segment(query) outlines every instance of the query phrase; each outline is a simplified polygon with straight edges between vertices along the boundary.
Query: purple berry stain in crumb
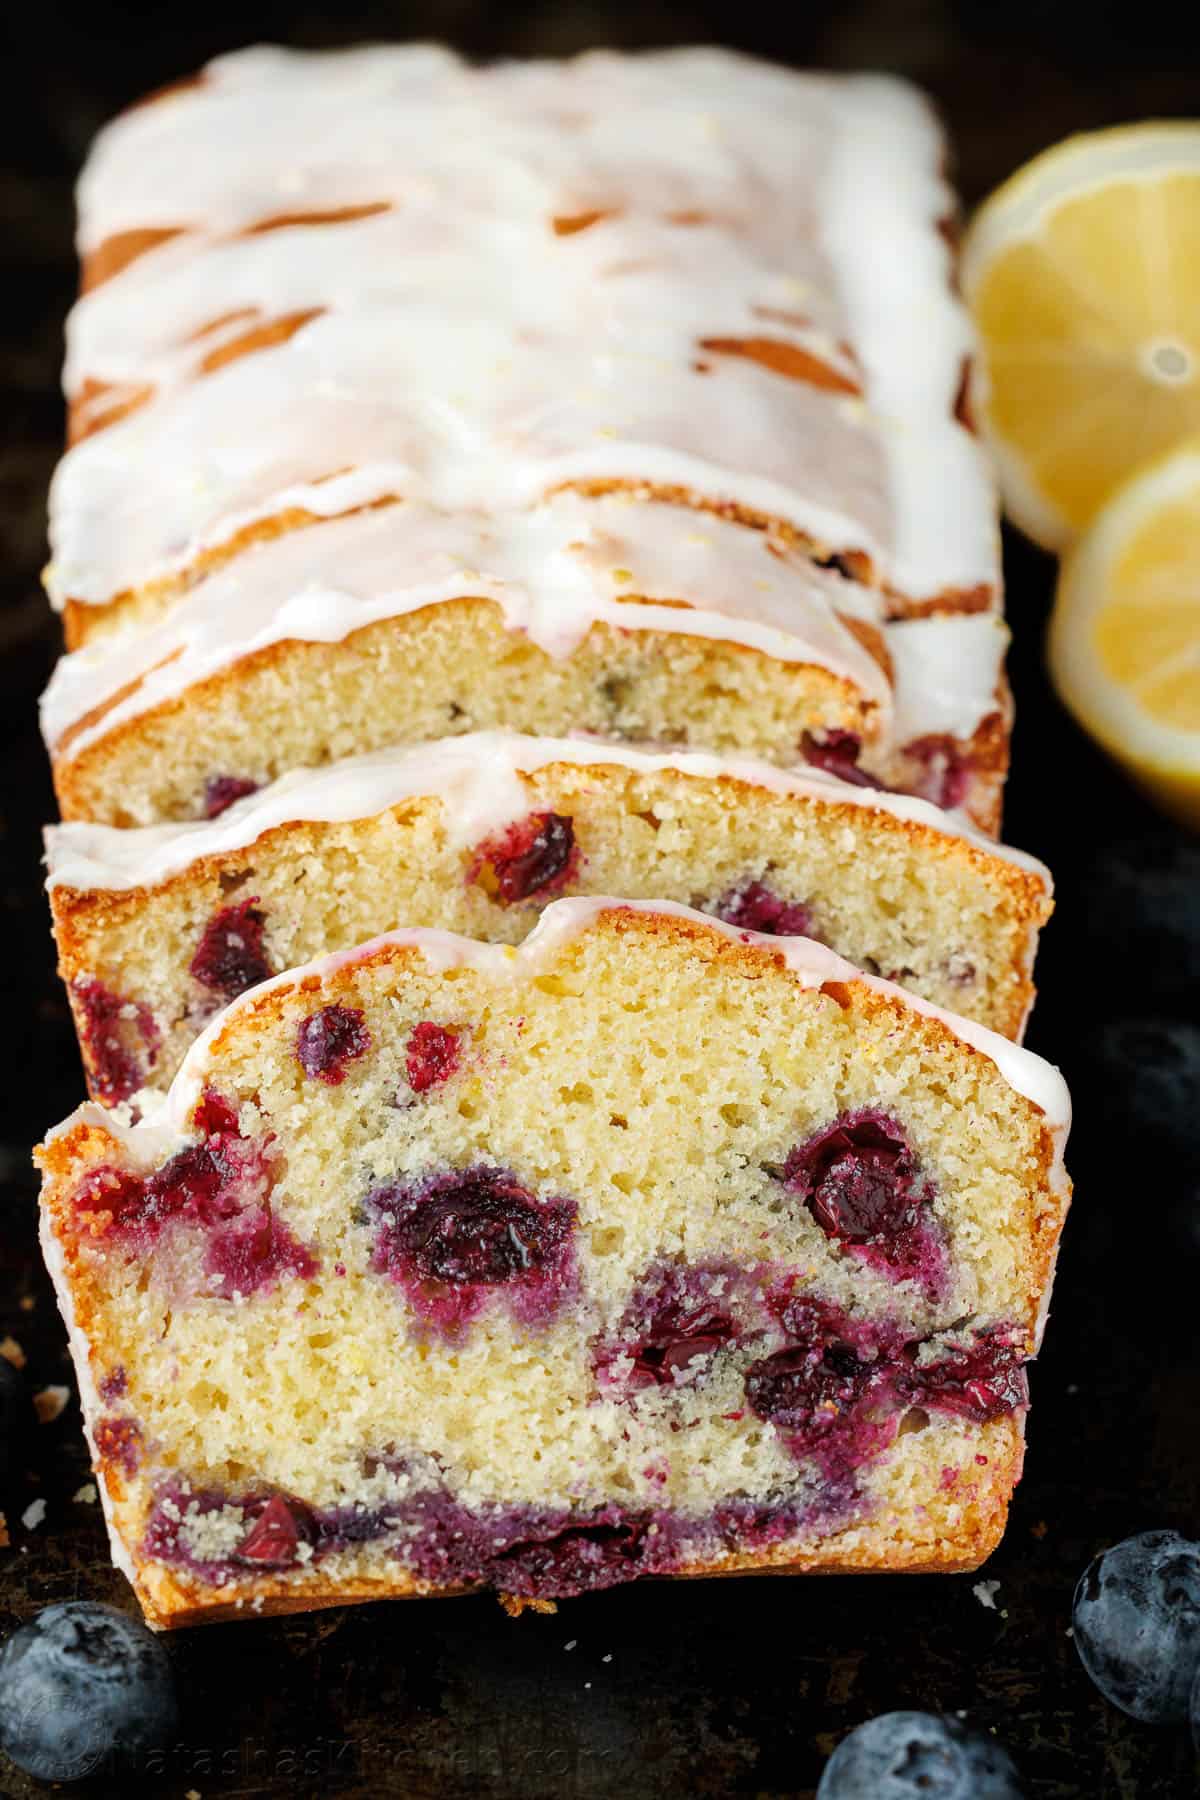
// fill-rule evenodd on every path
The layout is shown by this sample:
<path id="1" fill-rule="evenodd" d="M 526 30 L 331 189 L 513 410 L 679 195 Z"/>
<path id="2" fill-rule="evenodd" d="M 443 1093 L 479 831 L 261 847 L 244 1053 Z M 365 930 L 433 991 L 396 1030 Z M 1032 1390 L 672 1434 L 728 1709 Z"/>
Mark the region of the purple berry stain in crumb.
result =
<path id="1" fill-rule="evenodd" d="M 972 761 L 955 739 L 945 734 L 933 734 L 912 741 L 903 746 L 901 754 L 918 768 L 919 772 L 909 791 L 945 810 L 959 807 L 967 795 L 973 766 Z"/>
<path id="2" fill-rule="evenodd" d="M 1008 1415 L 1027 1404 L 1028 1393 L 1023 1354 L 1017 1332 L 996 1326 L 969 1335 L 966 1340 L 945 1343 L 934 1360 L 918 1360 L 917 1346 L 906 1346 L 905 1360 L 895 1376 L 898 1395 L 926 1408 L 947 1412 L 981 1424 Z"/>
<path id="3" fill-rule="evenodd" d="M 141 1256 L 150 1253 L 166 1231 L 186 1228 L 206 1238 L 205 1275 L 209 1289 L 222 1298 L 255 1293 L 288 1273 L 308 1280 L 317 1270 L 316 1259 L 272 1212 L 270 1202 L 273 1174 L 268 1147 L 241 1135 L 236 1110 L 228 1100 L 206 1091 L 194 1114 L 194 1124 L 203 1135 L 149 1175 L 103 1166 L 88 1172 L 74 1193 L 76 1219 L 92 1241 L 111 1240 Z"/>
<path id="4" fill-rule="evenodd" d="M 747 1400 L 756 1415 L 778 1426 L 796 1455 L 815 1457 L 828 1477 L 849 1473 L 890 1444 L 907 1407 L 944 1412 L 981 1424 L 1010 1414 L 1026 1404 L 1027 1390 L 1018 1333 L 996 1326 L 941 1343 L 909 1340 L 902 1325 L 894 1319 L 854 1320 L 831 1302 L 781 1289 L 768 1302 L 789 1342 L 784 1348 L 750 1366 L 745 1381 Z"/>
<path id="5" fill-rule="evenodd" d="M 788 1154 L 782 1177 L 784 1185 L 804 1203 L 823 1232 L 853 1254 L 897 1280 L 912 1280 L 932 1295 L 943 1291 L 948 1274 L 944 1238 L 931 1212 L 932 1188 L 901 1125 L 877 1108 L 866 1108 L 844 1114 L 797 1146 Z"/>
<path id="6" fill-rule="evenodd" d="M 520 1321 L 534 1326 L 549 1319 L 576 1284 L 573 1238 L 577 1209 L 574 1202 L 563 1198 L 540 1200 L 505 1172 L 486 1165 L 378 1187 L 366 1197 L 365 1211 L 376 1231 L 371 1267 L 403 1287 L 417 1314 L 444 1335 L 454 1337 L 499 1289 Z"/>
<path id="7" fill-rule="evenodd" d="M 233 1220 L 213 1237 L 206 1260 L 206 1273 L 214 1279 L 218 1292 L 225 1298 L 237 1293 L 248 1295 L 273 1284 L 286 1274 L 305 1281 L 317 1273 L 318 1263 L 312 1252 L 267 1210 L 252 1210 Z"/>
<path id="8" fill-rule="evenodd" d="M 98 1384 L 98 1392 L 103 1401 L 110 1403 L 126 1395 L 128 1385 L 127 1372 L 122 1364 L 117 1364 L 105 1374 Z"/>
<path id="9" fill-rule="evenodd" d="M 81 977 L 70 984 L 80 1022 L 79 1030 L 92 1070 L 98 1096 L 111 1105 L 127 1099 L 144 1084 L 147 1073 L 156 1063 L 161 1034 L 150 1008 L 113 992 L 95 977 Z"/>
<path id="10" fill-rule="evenodd" d="M 233 999 L 274 972 L 265 952 L 264 937 L 266 917 L 255 897 L 221 909 L 206 922 L 198 947 L 189 966 L 191 975 L 204 986 L 227 999 Z"/>
<path id="11" fill-rule="evenodd" d="M 916 770 L 915 778 L 904 788 L 895 788 L 859 766 L 862 744 L 857 734 L 845 730 L 831 729 L 817 733 L 805 731 L 801 739 L 801 753 L 809 764 L 852 784 L 887 792 L 908 792 L 947 811 L 961 805 L 967 794 L 974 765 L 971 758 L 956 740 L 945 734 L 927 735 L 903 746 L 901 754 Z"/>
<path id="12" fill-rule="evenodd" d="M 954 952 L 945 962 L 945 972 L 947 980 L 956 987 L 964 988 L 973 985 L 977 978 L 977 969 L 973 961 L 962 952 Z"/>
<path id="13" fill-rule="evenodd" d="M 834 1305 L 808 1297 L 788 1298 L 780 1308 L 780 1323 L 792 1341 L 787 1347 L 751 1365 L 745 1377 L 745 1395 L 754 1414 L 776 1426 L 797 1456 L 813 1456 L 829 1480 L 844 1479 L 890 1443 L 900 1422 L 889 1384 L 891 1369 L 889 1335 L 885 1327 L 854 1322 Z"/>
<path id="14" fill-rule="evenodd" d="M 701 1379 L 714 1355 L 739 1337 L 733 1292 L 735 1278 L 731 1268 L 717 1264 L 684 1266 L 666 1264 L 652 1269 L 643 1277 L 613 1337 L 602 1344 L 593 1363 L 601 1386 L 616 1386 L 631 1392 L 652 1387 L 665 1387 Z"/>
<path id="15" fill-rule="evenodd" d="M 468 878 L 475 881 L 484 870 L 490 871 L 499 899 L 511 905 L 535 895 L 558 890 L 569 880 L 578 859 L 573 823 L 570 817 L 551 812 L 534 813 L 484 840 L 477 849 Z"/>
<path id="16" fill-rule="evenodd" d="M 460 1066 L 462 1053 L 460 1035 L 457 1031 L 430 1021 L 422 1021 L 413 1028 L 407 1040 L 405 1056 L 405 1069 L 408 1083 L 414 1093 L 422 1094 L 448 1080 Z"/>
<path id="17" fill-rule="evenodd" d="M 814 937 L 813 917 L 808 905 L 795 901 L 789 901 L 778 895 L 763 881 L 752 879 L 728 889 L 711 908 L 716 917 L 738 928 L 774 935 Z"/>
<path id="18" fill-rule="evenodd" d="M 273 1495 L 265 1503 L 251 1523 L 235 1554 L 240 1561 L 267 1567 L 288 1567 L 296 1562 L 300 1540 L 300 1532 L 295 1514 L 281 1495 Z"/>
<path id="19" fill-rule="evenodd" d="M 97 1455 L 107 1464 L 114 1464 L 130 1477 L 136 1474 L 141 1458 L 142 1442 L 140 1429 L 134 1420 L 118 1415 L 107 1415 L 98 1421 L 94 1434 Z"/>
<path id="20" fill-rule="evenodd" d="M 235 1579 L 253 1569 L 288 1569 L 302 1560 L 313 1563 L 344 1549 L 383 1542 L 383 1551 L 421 1579 L 435 1584 L 480 1585 L 523 1598 L 564 1598 L 674 1569 L 690 1557 L 779 1542 L 815 1520 L 842 1516 L 807 1495 L 777 1497 L 768 1502 L 739 1498 L 720 1502 L 708 1514 L 684 1518 L 668 1509 L 604 1503 L 574 1511 L 523 1506 L 467 1507 L 446 1489 L 432 1486 L 368 1508 L 319 1509 L 290 1495 L 240 1496 L 212 1490 L 194 1491 L 173 1483 L 157 1490 L 144 1537 L 146 1555 L 214 1583 Z M 245 1531 L 227 1561 L 204 1561 L 189 1545 L 189 1521 L 235 1506 L 243 1517 Z"/>
<path id="21" fill-rule="evenodd" d="M 149 1556 L 213 1582 L 229 1581 L 250 1571 L 281 1570 L 386 1536 L 395 1529 L 396 1507 L 318 1509 L 289 1494 L 256 1492 L 251 1494 L 226 1493 L 216 1489 L 193 1489 L 174 1480 L 158 1486 L 148 1518 L 142 1545 Z M 235 1507 L 242 1517 L 243 1533 L 228 1560 L 219 1561 L 197 1555 L 189 1545 L 189 1522 L 205 1518 Z"/>
<path id="22" fill-rule="evenodd" d="M 885 785 L 858 765 L 863 745 L 857 734 L 847 730 L 832 728 L 816 733 L 806 730 L 801 737 L 801 751 L 808 764 L 856 786 L 879 789 Z"/>
<path id="23" fill-rule="evenodd" d="M 217 818 L 236 802 L 259 790 L 260 783 L 248 778 L 225 774 L 208 777 L 205 785 L 203 803 L 204 817 L 209 820 Z"/>
<path id="24" fill-rule="evenodd" d="M 296 1055 L 307 1074 L 329 1085 L 340 1085 L 345 1077 L 347 1064 L 365 1055 L 371 1047 L 371 1037 L 361 1010 L 333 1003 L 304 1019 L 297 1032 Z"/>

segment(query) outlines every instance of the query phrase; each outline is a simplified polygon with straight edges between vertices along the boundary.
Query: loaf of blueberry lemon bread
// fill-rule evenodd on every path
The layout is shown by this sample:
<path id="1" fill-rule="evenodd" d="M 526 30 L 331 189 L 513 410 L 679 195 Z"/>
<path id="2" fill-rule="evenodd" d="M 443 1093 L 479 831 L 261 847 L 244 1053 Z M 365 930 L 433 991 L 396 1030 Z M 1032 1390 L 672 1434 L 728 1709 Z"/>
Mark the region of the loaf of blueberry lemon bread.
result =
<path id="1" fill-rule="evenodd" d="M 211 821 L 128 830 L 75 822 L 47 831 L 49 886 L 62 975 L 71 995 L 91 1094 L 109 1103 L 169 1082 L 189 1044 L 221 1005 L 271 974 L 402 925 L 441 926 L 491 941 L 518 942 L 546 902 L 571 892 L 676 900 L 757 930 L 816 937 L 857 964 L 1011 1036 L 1019 1036 L 1031 1000 L 1033 948 L 1050 906 L 1049 873 L 1033 859 L 999 846 L 922 801 L 852 785 L 831 775 L 682 751 L 657 754 L 598 740 L 531 738 L 492 732 L 384 752 L 293 775 L 243 798 L 232 783 L 211 790 Z"/>
<path id="2" fill-rule="evenodd" d="M 91 1444 L 117 1557 L 157 1624 L 488 1586 L 514 1604 L 539 1603 L 648 1574 L 973 1568 L 996 1543 L 1021 1464 L 1027 1361 L 1038 1348 L 1068 1189 L 1060 1160 L 1068 1106 L 1057 1072 L 1009 1042 L 866 975 L 810 940 L 759 936 L 680 907 L 578 898 L 554 903 L 519 950 L 414 928 L 282 975 L 231 1004 L 193 1047 L 172 1087 L 135 1126 L 88 1103 L 41 1148 L 44 1247 L 70 1327 Z"/>
<path id="3" fill-rule="evenodd" d="M 469 68 L 447 53 L 413 46 L 318 55 L 260 49 L 216 60 L 193 81 L 130 111 L 101 134 L 80 186 L 85 292 L 71 320 L 66 377 L 74 441 L 53 482 L 49 586 L 76 650 L 55 678 L 45 720 L 66 813 L 124 824 L 197 816 L 206 782 L 222 773 L 259 783 L 334 756 L 492 726 L 559 735 L 581 729 L 790 761 L 813 758 L 997 822 L 1008 729 L 993 487 L 960 403 L 971 335 L 953 290 L 942 138 L 921 97 L 895 80 L 797 75 L 713 50 Z"/>

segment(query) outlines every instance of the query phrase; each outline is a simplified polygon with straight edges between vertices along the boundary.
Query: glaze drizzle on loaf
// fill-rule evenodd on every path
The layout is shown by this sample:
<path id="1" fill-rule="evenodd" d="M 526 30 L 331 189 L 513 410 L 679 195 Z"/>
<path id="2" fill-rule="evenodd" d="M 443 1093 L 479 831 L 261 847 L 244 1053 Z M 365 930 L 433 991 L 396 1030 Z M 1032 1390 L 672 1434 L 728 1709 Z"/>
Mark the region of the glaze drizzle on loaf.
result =
<path id="1" fill-rule="evenodd" d="M 563 484 L 651 487 L 790 528 L 827 554 L 857 554 L 901 604 L 996 590 L 997 553 L 992 490 L 978 446 L 954 413 L 970 331 L 950 285 L 950 255 L 937 226 L 952 210 L 936 123 L 915 91 L 890 79 L 797 76 L 720 52 L 698 50 L 473 69 L 423 45 L 316 56 L 263 48 L 216 60 L 196 84 L 123 116 L 102 134 L 81 188 L 81 240 L 92 259 L 130 232 L 173 233 L 86 296 L 72 321 L 68 385 L 82 428 L 128 403 L 140 405 L 69 452 L 54 481 L 50 589 L 57 600 L 102 605 L 289 504 L 322 515 L 345 509 L 350 495 L 328 479 L 352 473 L 353 504 L 394 496 L 451 509 L 524 509 Z M 267 349 L 232 354 L 261 329 Z"/>

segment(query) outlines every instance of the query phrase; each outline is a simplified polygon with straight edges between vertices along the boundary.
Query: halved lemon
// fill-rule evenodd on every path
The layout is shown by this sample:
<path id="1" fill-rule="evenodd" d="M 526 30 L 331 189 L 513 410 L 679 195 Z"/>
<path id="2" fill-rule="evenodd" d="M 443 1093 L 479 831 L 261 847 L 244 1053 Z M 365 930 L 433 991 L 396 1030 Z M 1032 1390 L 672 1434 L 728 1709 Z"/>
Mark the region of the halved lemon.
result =
<path id="1" fill-rule="evenodd" d="M 964 244 L 962 282 L 979 330 L 982 354 L 970 394 L 973 411 L 996 451 L 1006 508 L 1019 526 L 1044 547 L 1057 549 L 1072 541 L 1131 472 L 1200 430 L 1200 123 L 1149 123 L 1076 136 L 1035 158 L 995 193 L 975 217 Z"/>
<path id="2" fill-rule="evenodd" d="M 1167 811 L 1200 829 L 1200 439 L 1193 440 L 1139 473 L 1110 499 L 1063 565 L 1047 644 L 1051 676 L 1064 702 L 1083 725 Z"/>

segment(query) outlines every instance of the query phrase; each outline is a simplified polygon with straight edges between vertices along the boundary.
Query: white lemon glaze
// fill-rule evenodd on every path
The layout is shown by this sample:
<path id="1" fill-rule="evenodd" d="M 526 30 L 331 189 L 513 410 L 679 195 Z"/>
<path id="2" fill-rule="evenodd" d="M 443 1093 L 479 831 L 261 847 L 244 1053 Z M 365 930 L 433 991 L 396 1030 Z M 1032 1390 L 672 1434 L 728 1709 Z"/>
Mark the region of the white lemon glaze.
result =
<path id="1" fill-rule="evenodd" d="M 167 571 L 287 503 L 337 511 L 351 483 L 359 503 L 395 492 L 445 510 L 528 508 L 563 481 L 607 480 L 680 486 L 707 503 L 733 503 L 791 524 L 829 549 L 866 551 L 887 583 L 912 598 L 998 584 L 992 488 L 980 450 L 952 412 L 971 338 L 937 224 L 951 210 L 937 125 L 915 89 L 881 77 L 803 77 L 710 49 L 470 69 L 447 53 L 412 45 L 319 56 L 261 48 L 217 60 L 199 84 L 123 116 L 102 133 L 79 188 L 84 249 L 124 230 L 181 228 L 188 234 L 142 256 L 81 303 L 72 325 L 67 385 L 109 380 L 119 396 L 147 381 L 160 391 L 135 413 L 78 444 L 62 461 L 52 494 L 52 596 L 98 603 Z M 186 344 L 193 331 L 241 308 L 262 319 L 322 308 L 286 342 L 191 380 L 196 359 L 223 339 Z M 829 390 L 702 347 L 710 339 L 760 337 L 806 352 L 860 384 L 862 396 Z M 235 235 L 269 218 L 385 203 L 393 210 L 335 227 Z M 553 221 L 604 213 L 590 228 L 560 234 Z"/>

